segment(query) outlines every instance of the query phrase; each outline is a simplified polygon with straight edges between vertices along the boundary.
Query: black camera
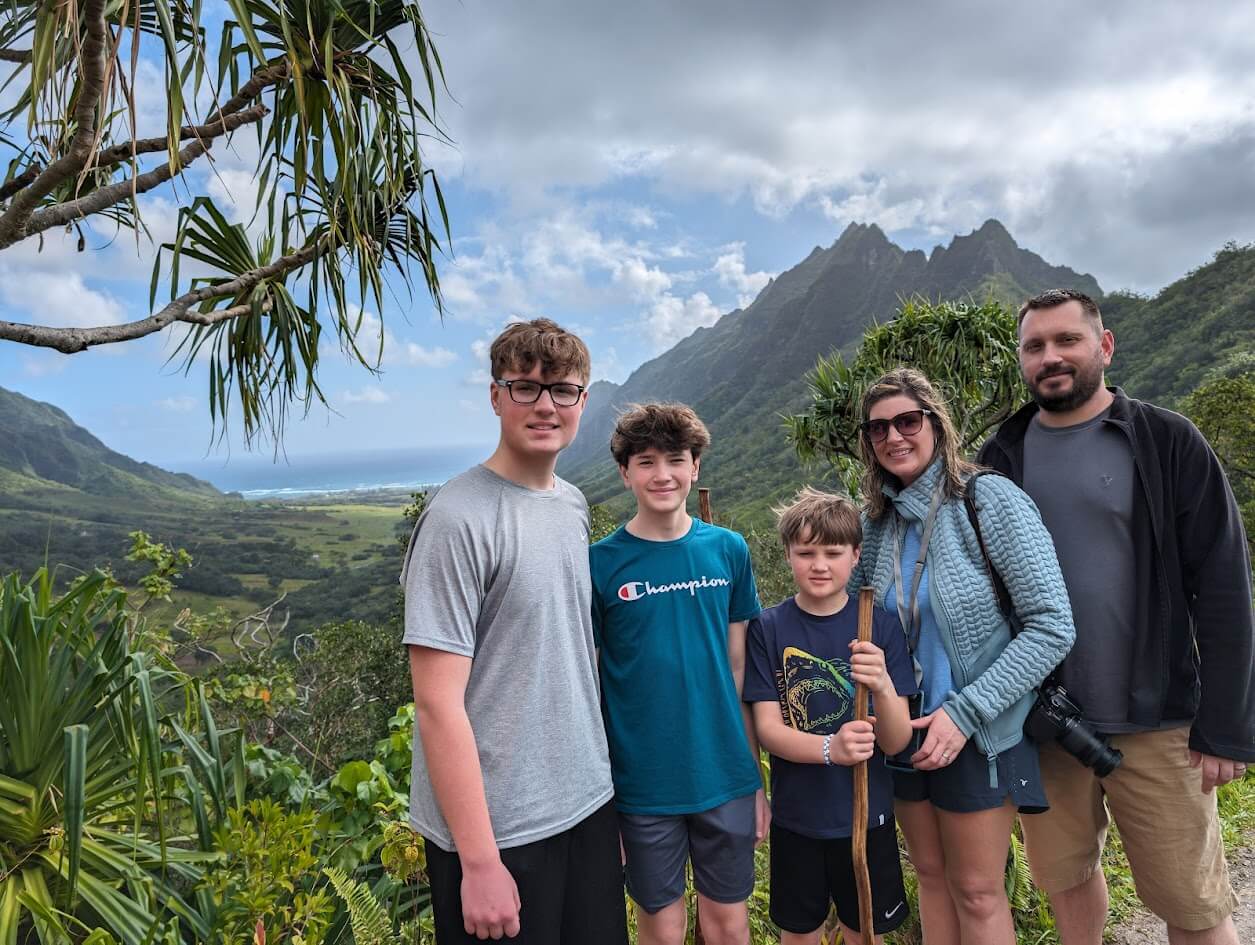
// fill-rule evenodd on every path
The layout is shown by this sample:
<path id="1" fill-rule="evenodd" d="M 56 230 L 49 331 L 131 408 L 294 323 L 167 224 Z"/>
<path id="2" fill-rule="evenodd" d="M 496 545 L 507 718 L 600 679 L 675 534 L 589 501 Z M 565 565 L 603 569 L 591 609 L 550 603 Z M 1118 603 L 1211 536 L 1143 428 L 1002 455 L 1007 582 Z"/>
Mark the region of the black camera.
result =
<path id="1" fill-rule="evenodd" d="M 1038 742 L 1055 740 L 1082 764 L 1093 769 L 1098 777 L 1105 777 L 1121 764 L 1123 756 L 1119 750 L 1111 747 L 1105 737 L 1097 733 L 1083 720 L 1080 708 L 1061 685 L 1048 683 L 1039 688 L 1037 699 L 1025 723 L 1025 731 Z"/>

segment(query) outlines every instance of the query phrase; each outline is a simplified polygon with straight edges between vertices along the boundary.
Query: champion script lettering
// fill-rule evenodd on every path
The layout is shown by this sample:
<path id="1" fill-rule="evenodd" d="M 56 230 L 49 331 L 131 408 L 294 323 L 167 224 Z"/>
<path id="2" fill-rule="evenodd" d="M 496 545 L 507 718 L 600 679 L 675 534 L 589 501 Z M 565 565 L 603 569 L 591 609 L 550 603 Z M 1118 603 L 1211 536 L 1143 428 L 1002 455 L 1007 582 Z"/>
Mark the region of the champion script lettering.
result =
<path id="1" fill-rule="evenodd" d="M 654 585 L 647 581 L 633 581 L 625 583 L 618 589 L 618 597 L 625 601 L 634 601 L 647 596 L 683 591 L 687 591 L 694 597 L 698 589 L 722 587 L 730 586 L 731 582 L 724 578 L 709 578 L 703 575 L 700 579 L 696 579 L 659 585 Z"/>

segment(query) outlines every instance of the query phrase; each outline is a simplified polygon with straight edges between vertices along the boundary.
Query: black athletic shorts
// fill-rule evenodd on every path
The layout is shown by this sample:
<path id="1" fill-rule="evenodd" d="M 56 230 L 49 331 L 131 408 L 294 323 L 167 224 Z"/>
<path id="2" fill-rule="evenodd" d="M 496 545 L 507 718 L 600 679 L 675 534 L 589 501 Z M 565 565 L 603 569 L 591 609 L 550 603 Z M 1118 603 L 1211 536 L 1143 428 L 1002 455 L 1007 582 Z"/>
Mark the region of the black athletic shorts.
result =
<path id="1" fill-rule="evenodd" d="M 996 757 L 997 785 L 990 787 L 988 760 L 972 740 L 968 742 L 950 765 L 931 771 L 893 772 L 894 799 L 906 801 L 928 801 L 936 807 L 953 813 L 968 813 L 1001 807 L 1008 797 L 1016 805 L 1020 814 L 1039 814 L 1049 807 L 1041 780 L 1037 745 L 1025 737 L 1013 747 L 1002 752 Z"/>
<path id="2" fill-rule="evenodd" d="M 529 945 L 628 945 L 617 813 L 610 801 L 580 823 L 559 834 L 533 843 L 501 850 L 501 859 L 515 880 L 521 903 L 519 936 L 500 940 Z M 460 894 L 462 875 L 459 857 L 425 840 L 437 945 L 478 945 L 482 941 L 465 931 Z"/>
<path id="3" fill-rule="evenodd" d="M 834 903 L 841 922 L 853 931 L 860 932 L 858 896 L 852 861 L 852 838 L 816 839 L 803 836 L 772 823 L 770 840 L 770 915 L 773 922 L 783 930 L 803 935 L 819 928 L 828 916 L 830 902 Z M 872 892 L 875 934 L 883 934 L 898 928 L 911 913 L 904 888 L 894 820 L 869 829 L 867 836 L 868 870 Z"/>

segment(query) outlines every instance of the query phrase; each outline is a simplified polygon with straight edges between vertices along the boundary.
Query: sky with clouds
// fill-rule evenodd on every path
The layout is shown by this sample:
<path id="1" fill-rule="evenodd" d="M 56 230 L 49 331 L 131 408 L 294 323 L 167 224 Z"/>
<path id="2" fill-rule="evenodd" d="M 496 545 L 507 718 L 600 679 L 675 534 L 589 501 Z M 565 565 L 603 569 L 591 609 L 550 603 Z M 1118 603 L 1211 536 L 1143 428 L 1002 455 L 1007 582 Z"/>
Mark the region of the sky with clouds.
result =
<path id="1" fill-rule="evenodd" d="M 320 377 L 331 406 L 289 423 L 285 448 L 294 456 L 343 450 L 493 442 L 495 425 L 487 406 L 486 344 L 509 318 L 547 314 L 583 333 L 593 352 L 595 377 L 621 381 L 639 364 L 754 297 L 767 281 L 854 222 L 876 222 L 900 245 L 927 250 L 996 216 L 1023 245 L 1054 263 L 1093 273 L 1103 287 L 1153 292 L 1209 259 L 1227 241 L 1255 241 L 1255 7 L 1248 4 L 1115 2 L 874 4 L 803 0 L 779 5 L 737 0 L 668 2 L 430 0 L 424 7 L 445 63 L 450 93 L 441 114 L 454 146 L 432 146 L 453 226 L 453 255 L 441 268 L 447 310 L 442 320 L 422 298 L 393 297 L 383 311 L 361 310 L 366 351 L 383 346 L 381 373 L 373 376 L 329 348 Z M 167 359 L 177 339 L 157 338 L 69 357 L 0 342 L 0 385 L 58 404 L 112 446 L 142 459 L 171 464 L 204 456 L 210 446 L 206 375 L 198 365 L 185 377 Z M 0 318 L 66 325 L 110 324 L 146 315 L 152 250 L 129 235 L 91 229 L 86 253 L 76 253 L 77 234 L 49 233 L 0 253 Z M 244 135 L 191 175 L 191 183 L 242 222 L 251 215 L 250 139 Z M 169 238 L 188 191 L 166 188 L 144 199 L 145 218 L 156 242 Z M 162 103 L 141 99 L 145 122 L 159 123 Z M 241 455 L 238 438 L 212 455 Z"/>

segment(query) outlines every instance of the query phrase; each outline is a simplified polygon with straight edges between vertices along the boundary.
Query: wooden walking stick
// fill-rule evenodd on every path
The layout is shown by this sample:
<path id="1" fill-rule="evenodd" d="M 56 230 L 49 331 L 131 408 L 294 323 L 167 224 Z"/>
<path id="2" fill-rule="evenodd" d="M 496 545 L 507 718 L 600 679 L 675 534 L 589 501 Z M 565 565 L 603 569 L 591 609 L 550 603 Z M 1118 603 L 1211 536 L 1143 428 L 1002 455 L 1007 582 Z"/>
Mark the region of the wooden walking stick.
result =
<path id="1" fill-rule="evenodd" d="M 858 893 L 861 937 L 864 942 L 872 942 L 874 934 L 874 919 L 871 888 L 867 861 L 868 789 L 868 769 L 866 760 L 854 765 L 853 779 L 852 861 Z M 864 586 L 859 590 L 858 621 L 858 641 L 871 641 L 874 594 L 873 588 Z M 868 716 L 868 693 L 865 684 L 857 683 L 855 694 L 855 721 L 866 721 Z"/>

